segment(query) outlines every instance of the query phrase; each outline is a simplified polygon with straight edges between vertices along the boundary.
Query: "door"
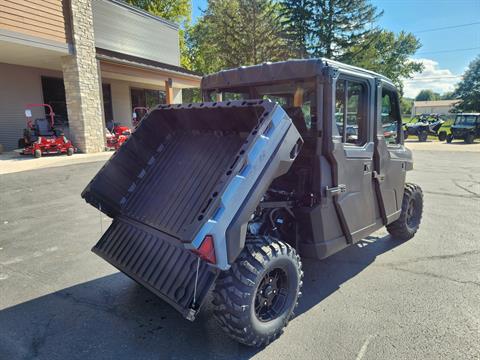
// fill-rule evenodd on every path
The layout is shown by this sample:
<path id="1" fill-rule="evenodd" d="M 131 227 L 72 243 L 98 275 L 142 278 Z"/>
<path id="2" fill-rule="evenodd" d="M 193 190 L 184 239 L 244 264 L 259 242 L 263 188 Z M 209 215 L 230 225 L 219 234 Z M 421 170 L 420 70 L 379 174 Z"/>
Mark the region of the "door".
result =
<path id="1" fill-rule="evenodd" d="M 374 144 L 373 139 L 373 128 L 374 104 L 372 84 L 374 83 L 372 78 L 363 78 L 339 74 L 340 75 L 334 83 L 334 102 L 335 110 L 332 128 L 332 139 L 333 145 L 332 149 L 334 186 L 327 189 L 327 196 L 334 197 L 335 206 L 340 223 L 347 242 L 351 243 L 359 240 L 370 233 L 375 225 L 376 211 L 376 206 L 372 181 Z"/>
<path id="2" fill-rule="evenodd" d="M 374 132 L 375 136 L 374 167 L 373 178 L 378 202 L 378 206 L 383 225 L 386 225 L 396 219 L 400 213 L 406 175 L 407 165 L 406 159 L 409 158 L 407 151 L 403 145 L 402 121 L 400 113 L 400 109 L 399 98 L 397 92 L 393 86 L 382 81 L 377 81 L 377 92 L 375 124 Z"/>

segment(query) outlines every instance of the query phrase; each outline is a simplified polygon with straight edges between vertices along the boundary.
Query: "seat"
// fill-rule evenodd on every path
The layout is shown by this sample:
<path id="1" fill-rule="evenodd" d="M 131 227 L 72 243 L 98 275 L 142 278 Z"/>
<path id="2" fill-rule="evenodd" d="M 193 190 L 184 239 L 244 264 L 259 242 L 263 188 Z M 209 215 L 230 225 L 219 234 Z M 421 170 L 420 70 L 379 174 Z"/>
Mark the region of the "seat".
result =
<path id="1" fill-rule="evenodd" d="M 36 136 L 54 136 L 55 134 L 52 127 L 51 126 L 50 122 L 46 119 L 42 118 L 39 118 L 35 120 L 35 128 Z"/>

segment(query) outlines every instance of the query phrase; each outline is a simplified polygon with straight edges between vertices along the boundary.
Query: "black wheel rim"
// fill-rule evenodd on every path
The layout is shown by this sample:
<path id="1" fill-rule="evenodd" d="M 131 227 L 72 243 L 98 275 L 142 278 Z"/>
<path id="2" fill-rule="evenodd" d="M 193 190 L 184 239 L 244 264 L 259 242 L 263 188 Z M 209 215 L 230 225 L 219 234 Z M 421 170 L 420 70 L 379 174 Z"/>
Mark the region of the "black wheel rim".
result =
<path id="1" fill-rule="evenodd" d="M 267 273 L 262 279 L 257 289 L 255 300 L 255 313 L 258 319 L 263 322 L 268 322 L 278 317 L 284 310 L 287 301 L 288 287 L 288 281 L 287 274 L 283 269 L 277 268 Z"/>
<path id="2" fill-rule="evenodd" d="M 418 212 L 416 207 L 416 203 L 414 198 L 409 199 L 409 204 L 408 204 L 406 217 L 407 225 L 409 228 L 413 228 L 417 226 L 418 220 Z"/>

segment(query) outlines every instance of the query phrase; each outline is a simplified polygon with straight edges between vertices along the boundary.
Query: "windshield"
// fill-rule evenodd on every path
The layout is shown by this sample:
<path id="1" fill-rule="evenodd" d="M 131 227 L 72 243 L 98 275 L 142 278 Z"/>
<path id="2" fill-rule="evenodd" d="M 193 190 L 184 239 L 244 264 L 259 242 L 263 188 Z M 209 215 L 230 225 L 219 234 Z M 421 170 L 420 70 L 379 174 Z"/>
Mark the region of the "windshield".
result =
<path id="1" fill-rule="evenodd" d="M 456 117 L 455 124 L 456 125 L 475 125 L 477 117 L 476 115 L 459 115 Z"/>
<path id="2" fill-rule="evenodd" d="M 315 83 L 313 79 L 309 81 L 293 81 L 257 86 L 223 89 L 214 90 L 207 92 L 207 101 L 220 101 L 252 99 L 268 99 L 281 105 L 290 117 L 299 131 L 303 133 L 315 127 L 316 119 L 316 100 Z"/>

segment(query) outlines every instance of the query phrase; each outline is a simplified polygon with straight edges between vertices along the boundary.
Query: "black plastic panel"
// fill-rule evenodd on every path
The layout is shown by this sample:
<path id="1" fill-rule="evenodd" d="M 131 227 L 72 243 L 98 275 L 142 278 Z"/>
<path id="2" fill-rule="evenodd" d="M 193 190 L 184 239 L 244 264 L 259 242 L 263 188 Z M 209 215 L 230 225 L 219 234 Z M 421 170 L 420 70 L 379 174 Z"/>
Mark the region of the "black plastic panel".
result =
<path id="1" fill-rule="evenodd" d="M 115 220 L 100 240 L 94 247 L 92 251 L 169 303 L 186 317 L 191 316 L 191 308 L 198 310 L 218 275 L 217 269 L 203 261 L 189 251 L 185 250 L 182 246 L 178 246 L 178 242 L 164 234 L 149 227 L 121 217 Z M 199 267 L 195 306 L 193 303 L 197 265 Z"/>

